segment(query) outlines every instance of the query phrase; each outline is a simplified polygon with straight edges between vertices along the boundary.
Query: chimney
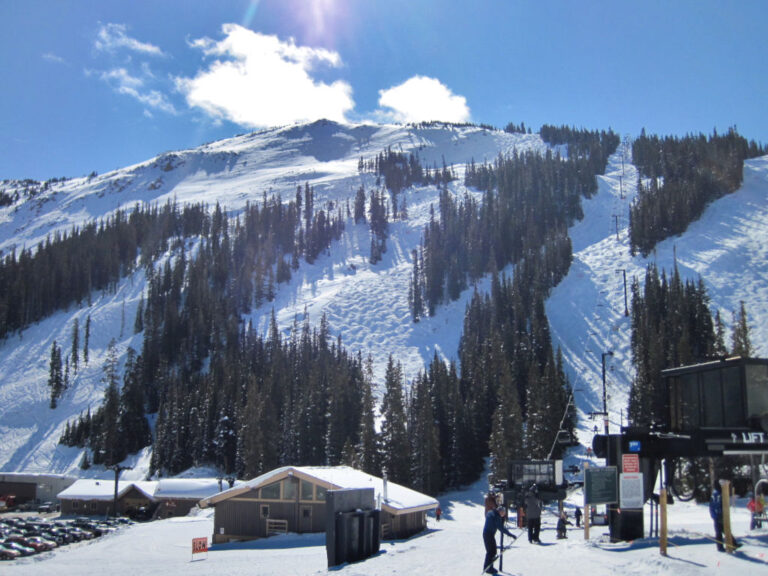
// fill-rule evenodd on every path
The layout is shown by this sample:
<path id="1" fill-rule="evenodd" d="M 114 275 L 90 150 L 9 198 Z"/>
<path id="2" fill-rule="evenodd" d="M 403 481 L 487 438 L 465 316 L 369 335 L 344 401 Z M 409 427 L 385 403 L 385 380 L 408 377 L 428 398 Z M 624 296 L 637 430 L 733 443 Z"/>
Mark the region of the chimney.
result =
<path id="1" fill-rule="evenodd" d="M 388 500 L 388 482 L 386 470 L 383 470 L 383 499 L 386 503 Z"/>

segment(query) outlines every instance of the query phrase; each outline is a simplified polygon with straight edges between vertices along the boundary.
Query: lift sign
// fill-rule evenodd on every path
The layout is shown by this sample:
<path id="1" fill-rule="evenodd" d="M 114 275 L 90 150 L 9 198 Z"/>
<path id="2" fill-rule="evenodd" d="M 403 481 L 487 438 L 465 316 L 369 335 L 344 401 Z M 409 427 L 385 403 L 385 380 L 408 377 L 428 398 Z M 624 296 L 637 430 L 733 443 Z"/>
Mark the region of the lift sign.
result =
<path id="1" fill-rule="evenodd" d="M 629 451 L 633 453 L 636 453 L 641 451 L 641 443 L 639 440 L 629 441 Z"/>

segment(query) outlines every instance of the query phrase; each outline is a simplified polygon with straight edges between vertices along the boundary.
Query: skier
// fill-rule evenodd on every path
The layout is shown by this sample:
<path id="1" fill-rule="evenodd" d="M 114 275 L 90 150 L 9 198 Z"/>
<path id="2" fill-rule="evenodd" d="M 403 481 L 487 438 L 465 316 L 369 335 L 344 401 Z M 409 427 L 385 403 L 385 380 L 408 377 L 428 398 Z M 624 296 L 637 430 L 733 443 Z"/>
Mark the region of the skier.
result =
<path id="1" fill-rule="evenodd" d="M 582 512 L 580 508 L 580 507 L 577 506 L 574 513 L 575 519 L 575 525 L 578 529 L 580 526 L 582 516 Z"/>
<path id="2" fill-rule="evenodd" d="M 442 511 L 440 506 L 439 505 L 436 509 L 435 514 L 436 512 L 436 518 L 437 522 L 439 522 L 441 517 Z"/>
<path id="3" fill-rule="evenodd" d="M 493 566 L 497 555 L 497 546 L 495 538 L 496 532 L 500 531 L 515 540 L 516 536 L 511 533 L 505 526 L 506 509 L 503 505 L 490 510 L 486 514 L 486 518 L 483 533 L 483 538 L 486 552 L 483 569 L 486 573 L 495 574 L 498 572 Z"/>
<path id="4" fill-rule="evenodd" d="M 721 488 L 719 482 L 715 482 L 714 489 L 711 496 L 709 505 L 710 515 L 714 523 L 715 538 L 717 550 L 721 552 L 725 551 L 723 532 L 723 510 Z M 736 539 L 732 536 L 733 546 L 738 549 L 742 544 L 737 543 Z"/>
<path id="5" fill-rule="evenodd" d="M 525 503 L 529 543 L 540 543 L 539 537 L 541 518 L 541 502 L 538 496 L 538 488 L 534 483 L 526 496 Z"/>
<path id="6" fill-rule="evenodd" d="M 751 514 L 750 526 L 750 530 L 762 527 L 762 519 L 764 511 L 764 499 L 762 494 L 755 494 L 750 500 L 747 507 Z"/>
<path id="7" fill-rule="evenodd" d="M 567 538 L 567 530 L 566 525 L 571 525 L 571 522 L 567 518 L 567 514 L 563 511 L 560 516 L 558 520 L 556 528 L 557 532 L 557 539 L 563 539 Z"/>

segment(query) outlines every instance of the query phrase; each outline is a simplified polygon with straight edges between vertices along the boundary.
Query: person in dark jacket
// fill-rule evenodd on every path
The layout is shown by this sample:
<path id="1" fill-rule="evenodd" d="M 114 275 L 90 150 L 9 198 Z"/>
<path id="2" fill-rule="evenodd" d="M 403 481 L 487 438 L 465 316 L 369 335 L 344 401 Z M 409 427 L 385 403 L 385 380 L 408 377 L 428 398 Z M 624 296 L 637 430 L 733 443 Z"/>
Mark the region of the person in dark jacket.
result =
<path id="1" fill-rule="evenodd" d="M 576 506 L 575 512 L 574 513 L 575 521 L 575 525 L 578 529 L 580 527 L 582 515 L 582 512 L 580 507 Z"/>
<path id="2" fill-rule="evenodd" d="M 530 543 L 540 543 L 539 539 L 541 518 L 541 502 L 538 496 L 538 491 L 537 486 L 533 483 L 525 499 L 525 504 L 528 532 L 528 539 Z"/>
<path id="3" fill-rule="evenodd" d="M 486 573 L 492 574 L 496 574 L 497 570 L 493 566 L 497 553 L 497 546 L 495 537 L 497 530 L 516 540 L 516 536 L 511 533 L 505 526 L 506 509 L 502 506 L 497 507 L 499 508 L 492 509 L 487 512 L 483 533 L 483 537 L 486 553 L 483 568 Z"/>
<path id="4" fill-rule="evenodd" d="M 560 515 L 556 526 L 557 538 L 559 539 L 563 539 L 567 538 L 567 525 L 571 525 L 571 522 L 567 519 L 567 515 L 564 510 Z"/>

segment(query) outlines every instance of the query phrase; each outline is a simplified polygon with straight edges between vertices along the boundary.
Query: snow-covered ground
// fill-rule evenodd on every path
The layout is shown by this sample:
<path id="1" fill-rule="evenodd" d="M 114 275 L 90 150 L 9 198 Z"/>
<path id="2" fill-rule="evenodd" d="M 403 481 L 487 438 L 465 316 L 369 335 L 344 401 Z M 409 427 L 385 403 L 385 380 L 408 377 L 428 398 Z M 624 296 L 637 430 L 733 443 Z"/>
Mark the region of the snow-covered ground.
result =
<path id="1" fill-rule="evenodd" d="M 213 522 L 210 513 L 131 526 L 93 542 L 73 545 L 34 557 L 3 563 L 3 575 L 16 576 L 108 574 L 112 576 L 189 576 L 215 574 L 222 576 L 306 576 L 322 574 L 338 574 L 342 576 L 381 576 L 431 574 L 442 576 L 480 575 L 484 556 L 482 537 L 484 484 L 479 482 L 465 491 L 448 494 L 440 498 L 443 515 L 439 523 L 430 517 L 428 530 L 406 541 L 383 541 L 379 554 L 362 562 L 328 569 L 324 534 L 302 535 L 291 534 L 255 541 L 216 546 L 192 559 L 192 538 L 212 536 Z M 522 534 L 503 556 L 504 574 L 538 576 L 545 574 L 576 576 L 640 576 L 763 575 L 768 573 L 768 527 L 748 532 L 749 517 L 743 500 L 738 500 L 732 514 L 734 533 L 744 546 L 733 555 L 717 552 L 706 505 L 678 502 L 669 507 L 669 540 L 667 557 L 660 555 L 657 538 L 648 537 L 629 543 L 610 544 L 605 526 L 591 527 L 589 540 L 585 540 L 583 532 L 570 525 L 567 540 L 556 540 L 554 507 L 546 511 L 542 521 L 541 545 L 528 544 L 526 535 L 512 527 L 513 534 Z M 573 508 L 584 496 L 577 490 L 565 505 L 571 519 Z M 646 516 L 645 535 L 649 533 L 649 520 Z"/>
<path id="2" fill-rule="evenodd" d="M 687 277 L 703 276 L 713 304 L 728 324 L 741 299 L 746 303 L 756 356 L 768 357 L 768 156 L 746 162 L 742 189 L 714 203 L 684 234 L 661 243 L 649 258 L 630 257 L 627 238 L 628 208 L 636 192 L 637 171 L 631 163 L 631 146 L 627 143 L 612 156 L 595 196 L 583 202 L 585 218 L 570 230 L 575 258 L 569 274 L 553 292 L 546 306 L 555 345 L 561 345 L 580 414 L 579 438 L 583 446 L 591 445 L 593 423 L 586 414 L 602 409 L 601 358 L 606 351 L 608 402 L 612 432 L 622 423 L 632 376 L 629 320 L 624 315 L 624 276 L 642 279 L 648 261 L 656 261 L 660 269 L 671 270 L 675 253 L 679 269 Z M 264 193 L 294 198 L 297 186 L 307 182 L 315 188 L 317 208 L 327 201 L 347 203 L 362 183 L 370 191 L 376 183 L 373 174 L 358 174 L 358 159 L 368 160 L 386 149 L 417 153 L 426 166 L 452 165 L 460 178 L 448 187 L 455 195 L 474 194 L 462 184 L 465 163 L 490 161 L 513 150 L 547 149 L 538 135 L 510 134 L 478 128 L 436 125 L 427 127 L 351 125 L 317 123 L 263 131 L 160 157 L 90 179 L 83 178 L 52 184 L 50 190 L 16 206 L 0 207 L 0 249 L 35 245 L 54 230 L 63 230 L 139 202 L 218 202 L 234 214 L 249 202 L 261 202 Z M 303 263 L 288 285 L 280 286 L 276 300 L 253 312 L 253 324 L 265 332 L 272 309 L 286 333 L 306 311 L 314 324 L 326 313 L 333 336 L 340 335 L 347 350 L 373 356 L 375 378 L 381 384 L 389 353 L 402 362 L 405 376 L 411 380 L 435 355 L 455 360 L 469 290 L 457 301 L 439 308 L 435 316 L 414 324 L 407 309 L 407 286 L 412 267 L 411 252 L 417 245 L 439 191 L 433 186 L 405 190 L 409 219 L 392 223 L 384 260 L 373 266 L 368 261 L 370 242 L 367 227 L 348 221 L 344 236 L 311 265 Z M 84 474 L 78 468 L 81 451 L 56 444 L 66 421 L 101 402 L 103 394 L 102 371 L 109 341 L 116 338 L 119 351 L 141 348 L 141 336 L 132 333 L 136 309 L 146 283 L 139 271 L 111 292 L 94 294 L 91 304 L 59 312 L 0 343 L 0 470 Z M 49 409 L 47 384 L 51 345 L 55 339 L 66 353 L 70 345 L 73 322 L 78 318 L 81 334 L 88 314 L 92 320 L 89 365 L 82 366 L 55 411 Z M 135 467 L 125 479 L 141 479 L 150 455 L 145 451 L 126 464 Z M 110 477 L 94 466 L 87 475 Z"/>

